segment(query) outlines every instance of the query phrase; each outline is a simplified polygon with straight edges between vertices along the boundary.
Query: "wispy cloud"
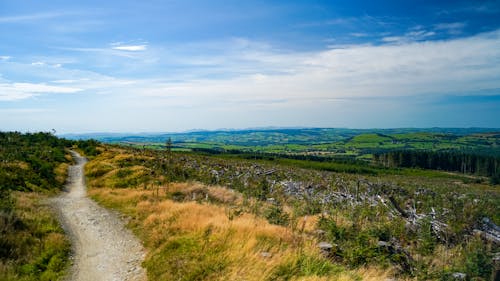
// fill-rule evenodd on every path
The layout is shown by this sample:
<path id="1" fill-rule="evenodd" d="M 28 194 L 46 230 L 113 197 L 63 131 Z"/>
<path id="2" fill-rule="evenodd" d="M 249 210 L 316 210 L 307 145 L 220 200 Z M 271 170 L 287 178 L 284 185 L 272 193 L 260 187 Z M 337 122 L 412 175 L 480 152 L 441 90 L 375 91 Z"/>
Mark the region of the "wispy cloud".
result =
<path id="1" fill-rule="evenodd" d="M 245 126 L 240 123 L 227 121 L 227 113 L 254 121 L 255 112 L 269 112 L 259 122 L 274 116 L 273 123 L 292 124 L 301 121 L 291 114 L 299 109 L 305 115 L 315 116 L 323 120 L 333 117 L 323 112 L 336 112 L 348 114 L 348 108 L 374 112 L 373 104 L 395 116 L 401 113 L 402 104 L 431 99 L 441 96 L 474 93 L 479 89 L 500 89 L 498 77 L 500 70 L 500 30 L 479 35 L 448 40 L 401 41 L 397 44 L 389 43 L 374 45 L 361 44 L 326 50 L 301 52 L 285 52 L 265 42 L 257 42 L 242 38 L 178 46 L 164 46 L 170 52 L 158 52 L 160 69 L 175 69 L 167 74 L 156 75 L 155 65 L 150 66 L 152 75 L 126 79 L 116 74 L 101 74 L 97 71 L 69 69 L 64 66 L 47 71 L 45 67 L 34 67 L 28 62 L 24 68 L 18 66 L 20 71 L 31 71 L 42 83 L 15 83 L 10 81 L 0 82 L 0 100 L 17 100 L 44 95 L 81 92 L 100 101 L 93 100 L 93 104 L 113 104 L 115 112 L 138 112 L 134 122 L 140 127 L 151 114 L 178 116 L 207 114 L 215 117 L 206 119 L 212 123 L 217 122 L 218 126 Z M 96 62 L 100 62 L 103 50 L 120 53 L 129 51 L 111 49 L 117 46 L 132 46 L 122 44 L 99 49 Z M 408 31 L 409 35 L 425 37 L 425 32 L 432 32 L 428 28 L 420 27 Z M 210 127 L 209 123 L 200 124 L 199 118 L 178 125 L 185 128 L 191 126 Z M 122 60 L 107 56 L 108 62 L 116 67 Z M 130 61 L 134 68 L 142 68 L 142 62 Z M 132 123 L 122 124 L 124 130 Z M 210 50 L 204 54 L 198 50 Z"/>
<path id="2" fill-rule="evenodd" d="M 62 67 L 62 64 L 60 63 L 53 63 L 51 64 L 46 62 L 40 61 L 34 61 L 36 62 L 32 62 L 31 65 L 37 67 L 45 67 L 58 68 Z"/>
<path id="3" fill-rule="evenodd" d="M 403 34 L 399 35 L 383 36 L 380 40 L 387 43 L 396 43 L 398 44 L 414 42 L 419 41 L 424 41 L 429 39 L 436 35 L 436 33 L 434 30 L 430 30 L 426 29 L 422 26 L 418 25 L 409 29 L 408 31 Z"/>
<path id="4" fill-rule="evenodd" d="M 59 68 L 49 79 L 57 85 L 64 84 L 76 89 L 105 93 L 119 93 L 128 97 L 141 96 L 156 99 L 177 97 L 176 102 L 187 104 L 207 102 L 207 104 L 250 97 L 277 100 L 347 99 L 351 98 L 425 95 L 463 92 L 471 90 L 494 88 L 500 88 L 498 79 L 500 54 L 500 30 L 475 36 L 444 41 L 422 41 L 400 40 L 398 44 L 368 45 L 352 45 L 341 48 L 312 52 L 293 52 L 285 53 L 266 44 L 242 39 L 233 41 L 233 48 L 226 42 L 219 43 L 226 48 L 216 47 L 215 43 L 201 44 L 199 48 L 211 46 L 212 54 L 201 56 L 193 56 L 197 49 L 193 45 L 188 53 L 172 48 L 170 56 L 160 58 L 159 64 L 168 65 L 174 57 L 178 70 L 169 74 L 169 79 L 139 79 L 129 80 Z M 424 38 L 432 36 L 431 31 L 421 30 L 408 31 L 409 36 Z M 23 88 L 23 92 L 33 93 L 40 92 Z"/>
<path id="5" fill-rule="evenodd" d="M 148 45 L 122 45 L 124 46 L 119 46 L 113 47 L 111 48 L 115 50 L 130 51 L 142 51 L 146 50 L 147 46 Z"/>
<path id="6" fill-rule="evenodd" d="M 65 13 L 56 13 L 50 12 L 52 13 L 39 13 L 22 15 L 4 16 L 0 16 L 0 23 L 29 23 L 38 21 L 43 20 L 56 18 L 67 14 Z"/>
<path id="7" fill-rule="evenodd" d="M 497 1 L 493 0 L 494 1 L 472 1 L 472 4 L 465 2 L 465 4 L 459 5 L 452 9 L 440 10 L 436 13 L 439 15 L 459 14 L 467 13 L 482 14 L 488 15 L 486 14 L 494 14 L 500 12 L 500 6 Z"/>
<path id="8" fill-rule="evenodd" d="M 370 36 L 369 35 L 368 33 L 356 32 L 354 33 L 350 33 L 351 36 L 359 38 L 366 37 Z"/>
<path id="9" fill-rule="evenodd" d="M 35 61 L 37 62 L 32 62 L 31 65 L 36 66 L 45 66 L 46 64 L 45 63 L 40 61 Z"/>
<path id="10" fill-rule="evenodd" d="M 242 62 L 241 68 L 250 68 L 260 72 L 227 79 L 201 79 L 181 82 L 157 88 L 154 92 L 157 97 L 169 97 L 173 95 L 185 97 L 187 102 L 197 99 L 225 100 L 231 100 L 250 96 L 265 99 L 309 100 L 339 98 L 384 97 L 427 95 L 438 93 L 455 93 L 473 90 L 500 87 L 500 81 L 495 78 L 500 72 L 500 66 L 494 62 L 500 60 L 500 49 L 496 48 L 500 43 L 500 31 L 466 38 L 444 41 L 409 42 L 396 45 L 366 46 L 362 45 L 307 54 L 293 53 L 288 55 L 268 53 L 256 54 L 252 61 Z M 271 65 L 278 65 L 285 69 L 293 69 L 293 71 L 273 73 Z M 150 91 L 135 91 L 149 95 Z"/>
<path id="11" fill-rule="evenodd" d="M 354 17 L 338 17 L 320 21 L 306 22 L 301 23 L 294 26 L 301 28 L 306 28 L 322 26 L 329 26 L 354 27 L 366 27 L 371 26 L 384 27 L 388 26 L 393 25 L 400 19 L 394 17 L 380 16 L 371 16 L 365 14 L 365 15 Z"/>
<path id="12" fill-rule="evenodd" d="M 11 59 L 11 56 L 0 56 L 0 61 L 6 61 Z"/>
<path id="13" fill-rule="evenodd" d="M 34 83 L 0 83 L 0 101 L 8 101 L 19 100 L 29 98 L 43 93 L 62 94 L 75 93 L 83 90 L 78 88 L 55 86 L 42 83 L 38 84 Z"/>
<path id="14" fill-rule="evenodd" d="M 465 28 L 467 24 L 464 22 L 452 22 L 450 23 L 441 23 L 434 25 L 434 29 L 437 31 L 444 31 L 451 35 L 458 35 L 463 33 L 463 29 Z"/>

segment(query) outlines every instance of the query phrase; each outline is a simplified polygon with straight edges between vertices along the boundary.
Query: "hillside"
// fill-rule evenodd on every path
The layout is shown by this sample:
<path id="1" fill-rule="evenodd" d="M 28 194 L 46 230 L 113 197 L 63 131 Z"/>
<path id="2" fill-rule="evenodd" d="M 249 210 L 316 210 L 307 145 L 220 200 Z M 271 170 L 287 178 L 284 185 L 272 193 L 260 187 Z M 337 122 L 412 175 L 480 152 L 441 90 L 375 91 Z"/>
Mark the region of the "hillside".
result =
<path id="1" fill-rule="evenodd" d="M 89 139 L 93 138 L 103 142 L 127 144 L 139 147 L 164 148 L 166 142 L 169 138 L 173 141 L 173 149 L 187 151 L 213 149 L 221 151 L 236 151 L 285 154 L 294 155 L 301 154 L 362 159 L 370 159 L 372 154 L 400 149 L 411 150 L 461 150 L 500 155 L 500 129 L 486 128 L 433 128 L 411 129 L 346 129 L 324 128 L 305 128 L 303 129 L 266 129 L 215 131 L 206 131 L 164 134 L 93 134 L 71 135 L 65 136 L 74 139 Z"/>
<path id="2" fill-rule="evenodd" d="M 46 203 L 49 194 L 54 194 L 62 185 L 69 162 L 66 148 L 73 147 L 92 156 L 85 169 L 86 180 L 90 196 L 103 206 L 117 210 L 126 217 L 128 225 L 141 241 L 148 252 L 143 265 L 150 280 L 384 280 L 390 278 L 401 280 L 449 280 L 459 276 L 487 280 L 495 271 L 495 253 L 499 252 L 500 194 L 497 187 L 479 175 L 409 168 L 376 166 L 363 162 L 322 161 L 267 154 L 239 153 L 234 154 L 147 148 L 104 144 L 93 141 L 66 141 L 45 133 L 36 134 L 2 133 L 2 208 L 2 250 L 0 276 L 6 280 L 54 280 L 65 275 L 70 244 Z M 384 142 L 395 137 L 371 132 L 354 136 L 348 140 L 353 143 Z M 396 149 L 388 157 L 402 159 Z M 430 133 L 413 133 L 426 136 Z"/>
<path id="3" fill-rule="evenodd" d="M 496 187 L 472 181 L 463 176 L 440 172 L 424 173 L 402 170 L 398 172 L 373 175 L 331 172 L 316 168 L 309 169 L 267 160 L 256 160 L 120 147 L 104 146 L 102 153 L 88 164 L 86 173 L 92 196 L 106 206 L 118 209 L 131 217 L 130 225 L 150 250 L 145 262 L 150 280 L 191 276 L 185 280 L 221 280 L 228 277 L 246 276 L 246 280 L 294 280 L 299 277 L 320 280 L 363 278 L 377 280 L 392 276 L 404 279 L 433 280 L 450 278 L 454 273 L 463 273 L 470 277 L 490 278 L 493 254 L 499 250 L 500 237 L 498 232 L 500 197 Z"/>
<path id="4" fill-rule="evenodd" d="M 77 142 L 58 138 L 49 133 L 31 133 L 23 134 L 16 132 L 0 132 L 0 280 L 58 280 L 64 278 L 69 261 L 70 245 L 48 201 L 49 198 L 61 190 L 66 180 L 68 167 L 71 162 L 71 158 L 66 151 L 67 148 L 80 145 L 79 149 L 92 152 L 92 142 L 83 141 Z"/>

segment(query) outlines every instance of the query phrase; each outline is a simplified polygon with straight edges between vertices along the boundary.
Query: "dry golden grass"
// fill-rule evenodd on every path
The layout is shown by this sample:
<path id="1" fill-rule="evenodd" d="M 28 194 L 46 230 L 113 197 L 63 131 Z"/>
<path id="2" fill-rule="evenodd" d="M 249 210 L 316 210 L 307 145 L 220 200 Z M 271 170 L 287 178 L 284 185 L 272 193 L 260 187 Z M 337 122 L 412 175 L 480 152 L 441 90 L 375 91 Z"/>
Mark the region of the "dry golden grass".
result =
<path id="1" fill-rule="evenodd" d="M 61 185 L 65 183 L 67 177 L 69 164 L 65 163 L 60 163 L 54 170 L 54 172 L 56 176 L 56 181 L 61 184 Z"/>
<path id="2" fill-rule="evenodd" d="M 208 204 L 201 204 L 194 202 L 176 202 L 164 199 L 157 199 L 153 191 L 142 190 L 106 189 L 94 189 L 89 192 L 100 201 L 122 206 L 126 206 L 130 204 L 135 204 L 135 214 L 142 218 L 138 233 L 145 242 L 145 246 L 151 250 L 150 255 L 154 254 L 154 249 L 158 247 L 171 236 L 175 236 L 193 233 L 201 233 L 210 228 L 210 237 L 228 237 L 225 244 L 228 249 L 225 254 L 226 259 L 230 261 L 232 270 L 226 273 L 224 277 L 234 281 L 243 276 L 248 280 L 264 280 L 271 270 L 285 258 L 293 255 L 293 248 L 287 246 L 293 241 L 292 235 L 288 229 L 270 224 L 266 221 L 248 214 L 244 214 L 229 221 L 225 207 Z M 270 253 L 271 257 L 263 257 L 262 252 Z M 184 185 L 174 185 L 175 190 Z M 188 189 L 193 190 L 201 187 L 195 186 Z M 214 191 L 220 191 L 216 187 Z"/>
<path id="3" fill-rule="evenodd" d="M 278 267 L 283 265 L 301 255 L 312 256 L 321 261 L 323 259 L 317 249 L 317 241 L 309 237 L 293 233 L 290 228 L 270 224 L 265 220 L 245 213 L 230 220 L 226 206 L 207 203 L 198 203 L 194 201 L 178 202 L 166 199 L 161 193 L 157 195 L 154 190 L 142 190 L 100 188 L 89 190 L 90 195 L 106 206 L 117 208 L 133 218 L 131 224 L 150 252 L 146 260 L 155 260 L 155 256 L 166 254 L 161 251 L 169 242 L 182 237 L 200 237 L 207 240 L 199 243 L 207 243 L 205 251 L 209 252 L 212 244 L 216 245 L 223 239 L 223 251 L 219 254 L 223 257 L 225 265 L 220 276 L 199 280 L 269 280 Z M 373 268 L 349 271 L 345 269 L 341 272 L 332 273 L 325 276 L 302 276 L 291 280 L 361 280 L 384 280 L 391 276 L 391 272 Z M 190 192 L 202 189 L 211 191 L 225 198 L 226 191 L 222 191 L 220 187 L 206 187 L 199 184 L 192 184 L 171 184 L 169 191 L 179 191 L 184 188 Z M 304 227 L 305 231 L 312 231 L 317 217 L 310 217 L 306 218 L 299 218 L 299 224 L 305 222 Z M 159 275 L 149 274 L 151 280 L 155 280 Z"/>
<path id="4" fill-rule="evenodd" d="M 181 183 L 171 183 L 161 186 L 150 186 L 138 185 L 128 189 L 116 188 L 117 182 L 143 176 L 149 171 L 142 166 L 120 167 L 120 163 L 142 157 L 118 148 L 108 148 L 86 165 L 86 175 L 94 174 L 88 180 L 89 194 L 101 204 L 118 210 L 130 217 L 129 225 L 143 242 L 148 254 L 144 263 L 150 280 L 306 280 L 310 281 L 331 280 L 384 280 L 392 276 L 390 271 L 373 268 L 354 270 L 347 269 L 324 258 L 317 248 L 318 241 L 313 236 L 319 216 L 298 217 L 288 228 L 271 224 L 266 220 L 249 213 L 249 206 L 257 202 L 253 199 L 243 200 L 243 196 L 237 192 L 220 186 L 209 186 L 195 182 Z M 336 218 L 339 225 L 347 224 L 348 220 L 338 213 Z M 283 206 L 286 212 L 292 213 L 293 209 Z M 265 209 L 267 203 L 260 202 L 258 205 Z"/>

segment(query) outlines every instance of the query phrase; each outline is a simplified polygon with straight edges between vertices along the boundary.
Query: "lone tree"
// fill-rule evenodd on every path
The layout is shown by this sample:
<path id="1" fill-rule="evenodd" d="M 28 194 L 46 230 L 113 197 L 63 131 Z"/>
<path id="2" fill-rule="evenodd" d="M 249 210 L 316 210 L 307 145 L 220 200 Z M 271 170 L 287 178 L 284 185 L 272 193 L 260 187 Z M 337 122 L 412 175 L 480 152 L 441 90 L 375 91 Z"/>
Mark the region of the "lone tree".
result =
<path id="1" fill-rule="evenodd" d="M 166 142 L 166 150 L 167 158 L 169 162 L 171 161 L 171 157 L 172 141 L 171 139 L 170 136 Z"/>

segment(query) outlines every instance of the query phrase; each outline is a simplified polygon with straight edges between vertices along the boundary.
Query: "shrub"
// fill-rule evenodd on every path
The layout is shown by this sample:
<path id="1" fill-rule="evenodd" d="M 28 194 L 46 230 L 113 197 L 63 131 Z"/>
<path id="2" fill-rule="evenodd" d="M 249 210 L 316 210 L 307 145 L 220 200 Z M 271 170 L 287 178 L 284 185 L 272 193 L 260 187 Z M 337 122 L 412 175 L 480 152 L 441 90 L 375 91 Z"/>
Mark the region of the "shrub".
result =
<path id="1" fill-rule="evenodd" d="M 289 215 L 285 212 L 283 210 L 281 206 L 279 205 L 272 205 L 265 211 L 264 215 L 267 220 L 271 223 L 277 225 L 288 226 L 290 219 Z"/>

